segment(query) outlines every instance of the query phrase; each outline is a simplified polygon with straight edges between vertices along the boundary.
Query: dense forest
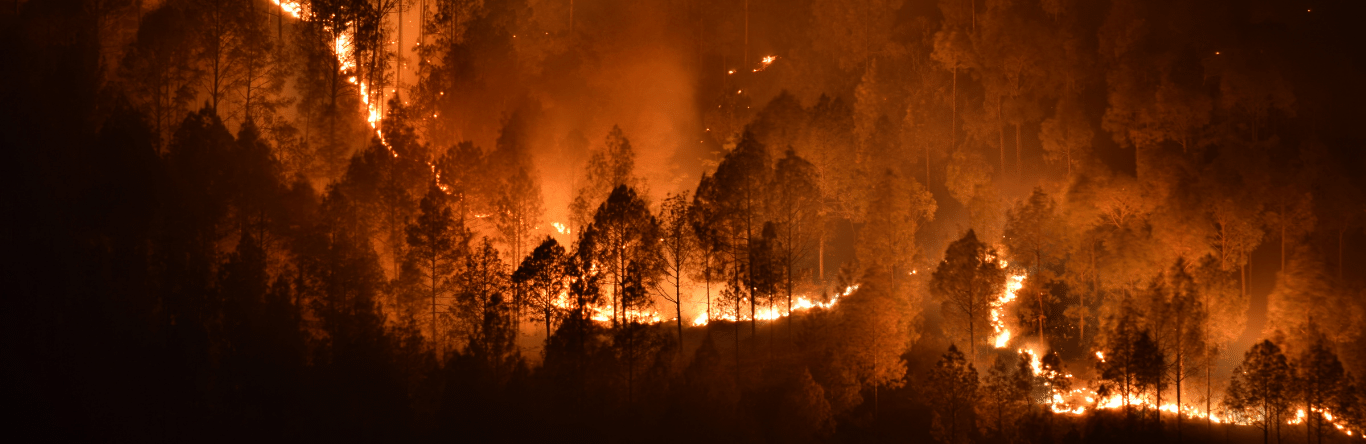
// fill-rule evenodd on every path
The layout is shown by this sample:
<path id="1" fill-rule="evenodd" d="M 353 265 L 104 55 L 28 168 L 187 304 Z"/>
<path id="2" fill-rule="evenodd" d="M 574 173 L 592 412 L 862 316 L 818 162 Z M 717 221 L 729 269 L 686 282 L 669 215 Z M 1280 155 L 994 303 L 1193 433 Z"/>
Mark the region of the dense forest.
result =
<path id="1" fill-rule="evenodd" d="M 16 0 L 0 8 L 0 206 L 0 338 L 7 418 L 18 441 L 215 442 L 219 441 L 770 442 L 1348 442 L 1366 434 L 1366 315 L 1366 138 L 1366 48 L 1359 44 L 1363 4 L 1344 0 Z"/>

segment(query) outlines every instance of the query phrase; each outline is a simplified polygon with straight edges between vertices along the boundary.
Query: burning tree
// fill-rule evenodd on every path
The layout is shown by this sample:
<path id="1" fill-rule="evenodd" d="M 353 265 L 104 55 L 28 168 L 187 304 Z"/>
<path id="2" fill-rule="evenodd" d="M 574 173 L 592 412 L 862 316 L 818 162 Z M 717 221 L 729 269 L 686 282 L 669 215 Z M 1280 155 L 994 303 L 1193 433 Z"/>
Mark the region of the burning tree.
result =
<path id="1" fill-rule="evenodd" d="M 623 185 L 615 188 L 604 203 L 600 205 L 594 215 L 590 233 L 594 236 L 591 244 L 596 265 L 612 278 L 611 289 L 612 322 L 614 327 L 624 322 L 629 311 L 624 290 L 631 267 L 636 267 L 633 278 L 640 279 L 643 285 L 652 288 L 658 278 L 659 264 L 658 249 L 659 237 L 659 224 L 643 199 L 630 187 Z"/>
<path id="2" fill-rule="evenodd" d="M 1344 370 L 1343 366 L 1325 338 L 1320 335 L 1300 357 L 1296 366 L 1298 373 L 1294 379 L 1300 403 L 1304 406 L 1301 412 L 1305 415 L 1302 420 L 1306 428 L 1306 442 L 1313 442 L 1313 436 L 1317 435 L 1319 443 L 1323 442 L 1325 425 L 1325 421 L 1340 426 L 1344 419 L 1355 419 L 1359 407 L 1356 401 L 1356 389 L 1353 376 Z"/>
<path id="3" fill-rule="evenodd" d="M 778 244 L 775 253 L 778 257 L 786 300 L 790 332 L 793 288 L 798 279 L 799 267 L 811 255 L 814 239 L 821 225 L 820 208 L 823 198 L 818 187 L 815 167 L 790 148 L 776 164 L 772 185 L 775 199 L 773 210 L 777 230 Z"/>
<path id="4" fill-rule="evenodd" d="M 1111 332 L 1103 350 L 1097 353 L 1098 361 L 1095 366 L 1100 376 L 1100 384 L 1097 392 L 1103 397 L 1117 396 L 1127 416 L 1132 414 L 1132 405 L 1136 404 L 1143 405 L 1145 413 L 1149 405 L 1143 398 L 1150 390 L 1160 393 L 1164 384 L 1163 374 L 1164 366 L 1164 356 L 1148 330 L 1139 328 L 1135 325 L 1137 320 L 1131 310 L 1126 309 L 1121 317 L 1115 321 L 1115 330 Z"/>
<path id="5" fill-rule="evenodd" d="M 538 319 L 544 323 L 547 341 L 551 337 L 553 325 L 562 317 L 560 300 L 562 292 L 566 290 L 568 268 L 564 248 L 553 238 L 547 237 L 523 261 L 512 276 L 513 281 L 526 287 L 530 292 L 528 296 L 528 304 L 534 321 Z"/>
<path id="6" fill-rule="evenodd" d="M 1233 418 L 1250 421 L 1262 429 L 1265 443 L 1269 443 L 1271 428 L 1275 428 L 1278 442 L 1282 415 L 1288 413 L 1293 399 L 1293 385 L 1294 371 L 1279 347 L 1269 340 L 1263 340 L 1245 353 L 1243 362 L 1234 369 L 1223 403 L 1232 412 Z"/>
<path id="7" fill-rule="evenodd" d="M 902 291 L 906 277 L 912 274 L 914 261 L 920 252 L 915 237 L 921 227 L 933 220 L 937 205 L 929 191 L 913 178 L 903 177 L 889 169 L 883 172 L 871 196 L 871 200 L 860 236 L 858 255 L 862 265 L 867 268 L 880 268 L 885 270 L 894 291 Z"/>
<path id="8" fill-rule="evenodd" d="M 682 292 L 683 280 L 687 278 L 698 253 L 696 249 L 697 241 L 689 223 L 691 210 L 688 194 L 684 193 L 667 196 L 661 207 L 657 218 L 660 222 L 661 234 L 660 255 L 664 278 L 656 288 L 663 298 L 675 305 L 675 321 L 677 329 L 679 349 L 682 350 L 683 324 L 682 311 L 683 299 Z M 673 287 L 671 294 L 667 288 L 670 283 Z"/>
<path id="9" fill-rule="evenodd" d="M 621 304 L 622 317 L 612 330 L 612 343 L 618 359 L 625 367 L 628 405 L 634 402 L 637 376 L 637 364 L 652 358 L 657 358 L 670 344 L 666 336 L 660 335 L 658 329 L 639 314 L 651 306 L 650 289 L 653 284 L 646 282 L 651 271 L 646 268 L 650 266 L 638 261 L 630 261 L 619 287 L 620 293 L 616 300 Z"/>
<path id="10" fill-rule="evenodd" d="M 1201 359 L 1208 351 L 1207 337 L 1209 317 L 1195 280 L 1187 270 L 1189 264 L 1183 259 L 1178 259 L 1165 277 L 1167 282 L 1162 282 L 1162 275 L 1155 281 L 1148 291 L 1154 305 L 1156 335 L 1164 355 L 1171 359 L 1164 370 L 1175 386 L 1176 405 L 1181 406 L 1186 382 L 1200 367 Z M 1177 437 L 1181 436 L 1181 415 L 1176 415 Z"/>
<path id="11" fill-rule="evenodd" d="M 970 229 L 963 237 L 949 245 L 944 258 L 933 274 L 931 285 L 932 293 L 942 301 L 945 313 L 950 314 L 956 321 L 966 325 L 968 334 L 968 352 L 974 361 L 979 340 L 977 329 L 988 325 L 987 314 L 989 310 L 989 301 L 1004 287 L 1006 277 L 995 250 L 978 240 L 974 231 Z"/>
<path id="12" fill-rule="evenodd" d="M 752 326 L 757 322 L 760 315 L 755 308 L 761 302 L 769 308 L 764 317 L 772 318 L 776 314 L 773 310 L 781 284 L 783 268 L 778 253 L 778 237 L 775 225 L 771 222 L 765 222 L 758 237 L 750 241 L 748 254 L 749 260 L 749 283 L 751 304 L 750 317 Z"/>
<path id="13" fill-rule="evenodd" d="M 1030 274 L 1031 291 L 1021 294 L 1036 296 L 1037 307 L 1036 318 L 1040 342 L 1045 340 L 1044 326 L 1046 319 L 1045 300 L 1048 292 L 1036 284 L 1040 281 L 1051 281 L 1054 274 L 1052 266 L 1065 239 L 1053 199 L 1037 186 L 1028 199 L 1017 203 L 1015 207 L 1007 211 L 1004 232 L 1004 242 L 1011 259 L 1011 265 Z"/>
<path id="14" fill-rule="evenodd" d="M 708 321 L 714 319 L 711 286 L 714 279 L 723 276 L 726 270 L 722 258 L 729 249 L 728 240 L 719 229 L 721 214 L 714 178 L 704 173 L 700 180 L 692 201 L 688 221 L 698 245 L 697 252 L 700 260 L 699 269 L 695 273 L 694 278 L 702 281 L 706 297 L 705 314 Z"/>
<path id="15" fill-rule="evenodd" d="M 718 166 L 713 177 L 713 186 L 708 188 L 705 198 L 715 203 L 719 234 L 725 237 L 729 250 L 726 257 L 732 277 L 743 283 L 741 287 L 750 302 L 752 313 L 756 303 L 749 289 L 752 285 L 750 273 L 751 260 L 748 255 L 751 249 L 749 244 L 760 236 L 768 204 L 765 187 L 770 183 L 772 172 L 770 157 L 766 146 L 757 140 L 751 132 L 746 131 L 735 149 L 727 153 Z M 752 321 L 751 330 L 756 330 Z M 698 196 L 703 198 L 701 189 Z"/>

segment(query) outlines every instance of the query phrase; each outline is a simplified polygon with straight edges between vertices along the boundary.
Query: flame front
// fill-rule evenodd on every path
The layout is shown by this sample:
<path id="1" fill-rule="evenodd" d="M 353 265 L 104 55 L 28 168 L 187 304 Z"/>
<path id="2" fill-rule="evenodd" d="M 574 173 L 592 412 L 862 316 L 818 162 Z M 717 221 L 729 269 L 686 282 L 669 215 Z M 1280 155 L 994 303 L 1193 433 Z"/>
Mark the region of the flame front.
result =
<path id="1" fill-rule="evenodd" d="M 791 312 L 795 313 L 809 310 L 815 308 L 828 309 L 832 307 L 842 298 L 848 296 L 858 289 L 860 285 L 856 284 L 847 287 L 843 292 L 833 295 L 829 302 L 817 302 L 805 296 L 797 296 L 793 301 Z M 752 320 L 758 321 L 770 321 L 789 316 L 789 313 L 777 307 L 757 307 Z M 716 320 L 733 322 L 751 320 L 751 318 L 743 313 L 739 316 L 724 314 L 718 314 Z M 703 312 L 692 321 L 692 326 L 706 326 L 710 320 L 707 313 Z"/>
<path id="2" fill-rule="evenodd" d="M 283 12 L 288 14 L 295 19 L 301 19 L 305 14 L 304 5 L 298 2 L 287 0 L 273 0 L 276 5 L 280 7 Z"/>
<path id="3" fill-rule="evenodd" d="M 344 25 L 342 30 L 338 32 L 329 26 L 327 30 L 336 34 L 332 47 L 338 66 L 338 74 L 345 77 L 348 82 L 359 87 L 361 100 L 366 109 L 366 121 L 384 146 L 394 158 L 399 158 L 398 153 L 384 140 L 382 130 L 379 126 L 383 117 L 382 105 L 385 100 L 383 89 L 372 90 L 367 82 L 359 79 L 355 72 L 357 65 L 354 52 L 354 36 L 350 30 L 353 24 L 349 22 Z M 304 19 L 313 16 L 304 3 L 292 0 L 273 0 L 282 12 L 298 19 Z M 441 182 L 440 176 L 431 160 L 423 160 L 433 173 L 438 187 L 447 194 L 451 194 L 451 188 Z"/>
<path id="4" fill-rule="evenodd" d="M 1001 294 L 997 300 L 991 302 L 989 312 L 990 320 L 995 336 L 992 340 L 996 348 L 1004 348 L 1008 346 L 1012 335 L 1005 321 L 1005 306 L 1016 299 L 1018 290 L 1022 288 L 1025 274 L 1010 275 Z"/>
<path id="5" fill-rule="evenodd" d="M 759 67 L 752 70 L 752 72 L 758 72 L 762 71 L 766 69 L 777 59 L 777 55 L 770 55 L 762 58 Z"/>

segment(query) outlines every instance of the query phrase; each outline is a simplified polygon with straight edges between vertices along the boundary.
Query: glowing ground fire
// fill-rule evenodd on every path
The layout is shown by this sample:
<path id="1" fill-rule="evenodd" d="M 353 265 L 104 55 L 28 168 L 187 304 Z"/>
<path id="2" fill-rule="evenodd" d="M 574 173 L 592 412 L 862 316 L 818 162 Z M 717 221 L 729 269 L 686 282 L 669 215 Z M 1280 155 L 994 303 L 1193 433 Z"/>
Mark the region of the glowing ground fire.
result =
<path id="1" fill-rule="evenodd" d="M 847 287 L 842 293 L 838 293 L 832 296 L 829 302 L 821 302 L 815 301 L 805 295 L 794 297 L 791 313 L 796 313 L 805 311 L 815 308 L 828 309 L 834 306 L 842 298 L 848 296 L 858 289 L 860 285 L 856 284 Z M 790 314 L 783 309 L 775 307 L 765 307 L 756 311 L 752 320 L 763 321 L 769 321 L 786 317 Z M 733 322 L 737 321 L 747 321 L 752 319 L 742 312 L 740 317 L 730 314 L 717 314 L 716 320 Z M 706 326 L 710 320 L 706 312 L 702 312 L 692 322 L 692 326 Z"/>
<path id="2" fill-rule="evenodd" d="M 753 69 L 753 72 L 758 72 L 763 71 L 769 67 L 778 57 L 774 55 L 770 55 L 762 58 L 762 59 L 758 68 Z"/>
<path id="3" fill-rule="evenodd" d="M 1064 390 L 1045 382 L 1046 392 L 1036 400 L 1057 414 L 1083 415 L 1089 410 L 1113 410 L 1127 407 L 1158 410 L 1170 414 L 1178 414 L 1191 419 L 1209 420 L 1214 423 L 1227 423 L 1241 425 L 1253 425 L 1255 418 L 1236 418 L 1222 417 L 1203 407 L 1183 404 L 1167 403 L 1158 404 L 1150 394 L 1131 395 L 1127 399 L 1120 394 L 1102 396 L 1089 386 Z M 1006 306 L 1016 300 L 1016 293 L 1023 287 L 1024 273 L 1008 276 L 1000 296 L 990 304 L 990 320 L 996 336 L 991 340 L 996 348 L 1005 348 L 1010 345 L 1011 333 L 1005 319 Z M 1033 377 L 1049 380 L 1064 379 L 1073 381 L 1074 377 L 1071 373 L 1058 374 L 1055 370 L 1046 368 L 1041 360 L 1043 354 L 1031 344 L 1016 349 L 1019 354 L 1028 358 Z M 1358 435 L 1328 410 L 1316 408 L 1312 410 L 1321 413 L 1328 424 L 1348 436 Z M 1295 417 L 1285 422 L 1289 425 L 1303 424 L 1308 418 L 1303 408 L 1297 410 Z M 1094 355 L 1097 361 L 1105 362 L 1104 352 L 1095 350 Z"/>

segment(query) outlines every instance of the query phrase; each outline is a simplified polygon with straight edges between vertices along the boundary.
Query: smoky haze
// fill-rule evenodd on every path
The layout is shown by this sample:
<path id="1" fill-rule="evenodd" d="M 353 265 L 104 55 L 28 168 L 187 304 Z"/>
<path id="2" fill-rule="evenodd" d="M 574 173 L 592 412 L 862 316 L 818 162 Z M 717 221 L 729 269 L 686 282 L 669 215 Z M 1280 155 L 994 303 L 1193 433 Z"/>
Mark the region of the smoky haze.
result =
<path id="1" fill-rule="evenodd" d="M 14 405 L 18 441 L 238 441 L 266 436 L 298 441 L 845 442 L 1347 442 L 1364 438 L 1366 411 L 1366 140 L 1366 50 L 1359 43 L 1360 2 L 1266 0 L 18 0 L 0 7 L 0 220 L 0 398 Z"/>

